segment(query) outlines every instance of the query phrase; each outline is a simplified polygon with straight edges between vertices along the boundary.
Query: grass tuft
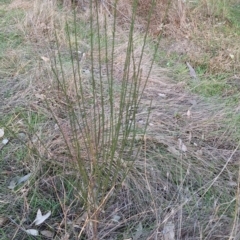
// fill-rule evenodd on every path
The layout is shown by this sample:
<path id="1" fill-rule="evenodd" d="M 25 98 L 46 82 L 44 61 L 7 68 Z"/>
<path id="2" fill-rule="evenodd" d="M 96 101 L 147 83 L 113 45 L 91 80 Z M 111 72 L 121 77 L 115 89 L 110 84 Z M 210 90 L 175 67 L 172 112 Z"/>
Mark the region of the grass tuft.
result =
<path id="1" fill-rule="evenodd" d="M 4 135 L 0 142 L 0 233 L 1 239 L 37 239 L 23 231 L 30 228 L 38 230 L 40 239 L 46 239 L 42 231 L 49 231 L 54 239 L 238 239 L 239 195 L 239 105 L 238 82 L 238 3 L 234 1 L 215 1 L 209 0 L 193 2 L 175 1 L 140 1 L 133 0 L 78 2 L 77 6 L 71 1 L 32 1 L 16 0 L 4 2 L 0 7 L 1 48 L 0 69 L 0 129 L 4 128 Z M 51 216 L 39 226 L 31 225 L 39 208 L 44 214 L 51 210 Z M 12 189 L 7 188 L 11 181 L 31 173 L 31 178 Z M 197 79 L 190 79 L 186 61 L 196 70 Z M 3 138 L 10 141 L 4 145 Z"/>

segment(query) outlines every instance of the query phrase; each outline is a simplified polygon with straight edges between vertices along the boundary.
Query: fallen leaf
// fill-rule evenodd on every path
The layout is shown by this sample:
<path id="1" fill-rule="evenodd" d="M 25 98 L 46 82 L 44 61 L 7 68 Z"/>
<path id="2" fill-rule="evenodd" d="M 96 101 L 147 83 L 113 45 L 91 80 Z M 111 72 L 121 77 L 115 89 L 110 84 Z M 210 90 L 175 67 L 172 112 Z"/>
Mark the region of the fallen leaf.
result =
<path id="1" fill-rule="evenodd" d="M 194 106 L 198 105 L 197 104 L 197 101 L 195 100 L 191 100 L 190 98 L 189 103 L 190 103 Z"/>
<path id="2" fill-rule="evenodd" d="M 51 211 L 50 211 L 44 215 L 43 216 L 40 209 L 38 209 L 37 215 L 35 219 L 32 224 L 36 223 L 35 224 L 35 225 L 39 225 L 45 221 L 51 214 Z"/>
<path id="3" fill-rule="evenodd" d="M 78 58 L 79 62 L 83 62 L 84 61 L 86 57 L 86 53 L 79 51 L 78 52 Z"/>
<path id="4" fill-rule="evenodd" d="M 118 223 L 121 218 L 120 216 L 116 215 L 114 215 L 112 219 L 112 221 Z"/>
<path id="5" fill-rule="evenodd" d="M 49 62 L 51 60 L 49 58 L 42 56 L 41 55 L 41 59 L 46 62 Z"/>
<path id="6" fill-rule="evenodd" d="M 53 238 L 55 234 L 54 233 L 54 232 L 46 230 L 44 230 L 40 232 L 40 234 L 48 238 Z"/>
<path id="7" fill-rule="evenodd" d="M 19 184 L 23 182 L 25 182 L 30 178 L 31 174 L 31 173 L 28 174 L 22 177 L 18 178 L 17 184 Z"/>
<path id="8" fill-rule="evenodd" d="M 4 226 L 8 221 L 8 218 L 1 216 L 0 217 L 0 227 Z"/>
<path id="9" fill-rule="evenodd" d="M 197 150 L 196 154 L 198 155 L 196 156 L 200 156 L 199 157 L 203 155 L 203 153 L 201 149 L 200 149 L 198 150 Z"/>
<path id="10" fill-rule="evenodd" d="M 163 232 L 163 239 L 166 240 L 175 240 L 175 227 L 173 223 L 171 222 L 167 223 L 164 227 Z"/>
<path id="11" fill-rule="evenodd" d="M 197 80 L 197 76 L 195 71 L 191 65 L 187 62 L 186 63 L 189 69 L 190 76 L 195 79 Z"/>
<path id="12" fill-rule="evenodd" d="M 179 157 L 181 155 L 179 151 L 174 147 L 172 146 L 168 146 L 167 150 L 174 155 L 178 156 Z"/>
<path id="13" fill-rule="evenodd" d="M 43 100 L 47 97 L 43 94 L 40 94 L 36 93 L 35 96 L 37 98 L 41 100 Z"/>
<path id="14" fill-rule="evenodd" d="M 184 153 L 185 152 L 187 151 L 187 148 L 183 143 L 181 149 Z"/>
<path id="15" fill-rule="evenodd" d="M 70 234 L 66 233 L 65 234 L 61 239 L 62 240 L 69 240 Z"/>
<path id="16" fill-rule="evenodd" d="M 86 221 L 88 214 L 87 212 L 84 212 L 75 222 L 76 225 L 81 225 L 82 223 L 82 222 Z"/>
<path id="17" fill-rule="evenodd" d="M 168 97 L 165 95 L 167 94 L 160 93 L 158 93 L 158 96 L 164 98 Z"/>
<path id="18" fill-rule="evenodd" d="M 190 143 L 191 143 L 192 137 L 192 132 L 190 130 L 189 134 L 189 138 L 188 136 L 189 142 Z"/>
<path id="19" fill-rule="evenodd" d="M 10 182 L 8 187 L 9 189 L 13 189 L 18 185 L 21 183 L 25 182 L 30 178 L 31 174 L 31 173 L 28 174 L 22 177 L 17 176 L 10 181 L 12 182 Z"/>
<path id="20" fill-rule="evenodd" d="M 38 236 L 39 234 L 38 230 L 34 229 L 29 229 L 24 231 L 26 232 L 26 233 L 33 236 Z"/>
<path id="21" fill-rule="evenodd" d="M 232 187 L 236 187 L 237 185 L 237 183 L 232 181 L 228 181 L 230 182 L 227 182 L 227 185 Z"/>
<path id="22" fill-rule="evenodd" d="M 179 144 L 179 148 L 182 152 L 186 152 L 187 151 L 187 147 L 185 146 L 181 139 L 178 139 Z"/>
<path id="23" fill-rule="evenodd" d="M 5 146 L 9 141 L 8 139 L 3 139 L 2 142 Z"/>
<path id="24" fill-rule="evenodd" d="M 136 229 L 136 231 L 134 235 L 133 240 L 137 240 L 140 239 L 141 234 L 142 236 L 143 230 L 142 224 L 140 221 Z"/>
<path id="25" fill-rule="evenodd" d="M 13 189 L 17 186 L 18 178 L 17 177 L 15 178 L 14 179 L 10 181 L 8 188 L 12 190 Z"/>
<path id="26" fill-rule="evenodd" d="M 4 129 L 2 129 L 4 128 L 0 129 L 0 138 L 4 136 Z"/>

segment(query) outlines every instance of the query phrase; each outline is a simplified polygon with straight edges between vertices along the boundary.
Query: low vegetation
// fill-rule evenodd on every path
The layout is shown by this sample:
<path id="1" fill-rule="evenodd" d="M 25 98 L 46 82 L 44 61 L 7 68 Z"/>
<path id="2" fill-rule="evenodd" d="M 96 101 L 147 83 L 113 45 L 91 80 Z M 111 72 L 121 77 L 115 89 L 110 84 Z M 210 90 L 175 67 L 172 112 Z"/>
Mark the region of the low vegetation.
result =
<path id="1" fill-rule="evenodd" d="M 240 120 L 239 103 L 239 70 L 240 3 L 236 0 L 200 0 L 196 1 L 166 0 L 157 1 L 143 0 L 63 1 L 51 0 L 4 0 L 0 7 L 0 167 L 0 239 L 154 239 L 172 240 L 179 239 L 239 239 L 239 183 L 240 179 L 239 156 L 239 124 Z"/>

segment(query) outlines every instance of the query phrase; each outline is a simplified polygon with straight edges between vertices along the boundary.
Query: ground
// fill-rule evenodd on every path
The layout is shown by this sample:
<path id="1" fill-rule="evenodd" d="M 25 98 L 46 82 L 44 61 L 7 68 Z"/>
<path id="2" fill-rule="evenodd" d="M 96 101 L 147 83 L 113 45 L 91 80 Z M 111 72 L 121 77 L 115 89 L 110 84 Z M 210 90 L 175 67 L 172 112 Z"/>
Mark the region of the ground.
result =
<path id="1" fill-rule="evenodd" d="M 170 12 L 166 19 L 155 9 L 149 34 L 145 36 L 147 2 L 139 4 L 134 32 L 129 31 L 130 1 L 119 1 L 115 26 L 111 1 L 103 1 L 92 19 L 88 4 L 83 1 L 75 13 L 69 1 L 38 1 L 10 0 L 3 1 L 0 10 L 0 129 L 4 131 L 0 144 L 0 239 L 165 239 L 238 239 L 240 233 L 238 220 L 239 212 L 239 121 L 240 117 L 239 106 L 239 18 L 240 6 L 237 1 L 230 1 L 227 6 L 223 0 L 217 4 L 207 1 L 199 1 L 197 5 L 183 6 L 173 4 L 161 10 Z M 49 216 L 36 227 L 34 221 L 39 209 Z M 191 77 L 189 63 L 194 70 L 197 77 Z M 7 143 L 1 142 L 7 138 Z"/>

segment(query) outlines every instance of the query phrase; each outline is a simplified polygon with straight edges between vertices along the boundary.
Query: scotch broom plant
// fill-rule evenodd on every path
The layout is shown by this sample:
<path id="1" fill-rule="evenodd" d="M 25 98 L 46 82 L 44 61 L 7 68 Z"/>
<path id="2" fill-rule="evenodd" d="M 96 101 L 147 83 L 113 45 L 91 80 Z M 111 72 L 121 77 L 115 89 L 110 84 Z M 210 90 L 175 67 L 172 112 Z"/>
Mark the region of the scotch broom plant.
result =
<path id="1" fill-rule="evenodd" d="M 124 63 L 120 68 L 120 74 L 116 74 L 116 64 L 115 59 L 118 41 L 116 33 L 117 23 L 117 1 L 115 1 L 111 12 L 103 13 L 104 9 L 98 1 L 90 1 L 89 24 L 89 43 L 84 53 L 79 45 L 81 35 L 79 31 L 80 23 L 75 11 L 73 24 L 67 23 L 66 28 L 70 59 L 67 63 L 66 57 L 61 53 L 60 40 L 56 34 L 57 53 L 52 63 L 52 68 L 56 81 L 59 98 L 63 99 L 65 108 L 61 109 L 67 117 L 68 122 L 64 124 L 54 110 L 48 105 L 63 137 L 66 147 L 66 151 L 75 169 L 79 172 L 80 180 L 77 187 L 79 196 L 86 211 L 88 220 L 79 235 L 86 231 L 89 238 L 97 239 L 99 216 L 109 198 L 113 193 L 121 185 L 135 161 L 141 148 L 136 140 L 137 133 L 141 130 L 141 136 L 144 136 L 148 122 L 145 120 L 145 125 L 138 129 L 136 117 L 140 100 L 151 70 L 150 66 L 147 77 L 143 78 L 141 72 L 143 55 L 147 38 L 150 19 L 155 4 L 153 0 L 149 13 L 145 34 L 141 40 L 141 53 L 135 51 L 135 41 L 134 37 L 136 13 L 138 1 L 134 0 L 132 6 L 132 16 L 129 23 L 126 51 L 123 55 Z M 152 64 L 154 60 L 153 55 Z"/>

